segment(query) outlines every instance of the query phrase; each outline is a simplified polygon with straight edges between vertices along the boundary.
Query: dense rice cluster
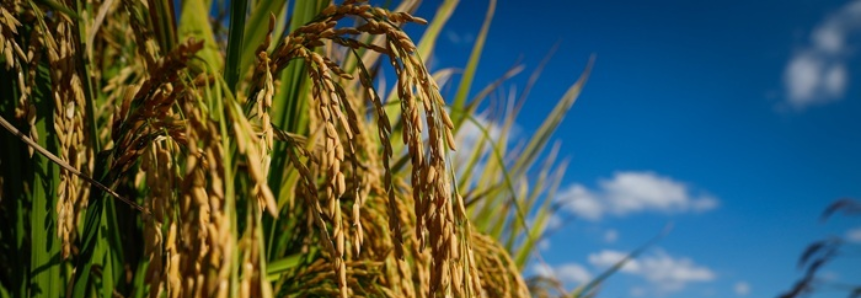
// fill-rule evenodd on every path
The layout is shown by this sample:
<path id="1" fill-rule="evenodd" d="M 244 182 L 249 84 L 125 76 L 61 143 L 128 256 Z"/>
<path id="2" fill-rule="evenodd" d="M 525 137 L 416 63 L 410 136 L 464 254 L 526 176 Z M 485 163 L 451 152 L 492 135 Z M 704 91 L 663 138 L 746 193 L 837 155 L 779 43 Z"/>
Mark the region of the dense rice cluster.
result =
<path id="1" fill-rule="evenodd" d="M 270 18 L 267 37 L 254 53 L 256 59 L 237 86 L 228 86 L 221 77 L 222 54 L 209 55 L 206 51 L 218 47 L 210 28 L 176 36 L 174 20 L 157 19 L 160 1 L 91 1 L 96 16 L 73 16 L 30 1 L 12 0 L 0 4 L 0 37 L 6 72 L 19 74 L 17 82 L 20 97 L 15 99 L 17 125 L 33 142 L 42 138 L 33 127 L 35 119 L 43 116 L 34 99 L 50 98 L 57 158 L 63 163 L 56 191 L 57 235 L 62 243 L 62 258 L 78 271 L 71 276 L 69 289 L 88 291 L 93 285 L 80 273 L 87 268 L 108 268 L 87 243 L 103 218 L 87 209 L 90 200 L 103 195 L 99 187 L 124 190 L 109 193 L 136 206 L 143 250 L 139 256 L 105 253 L 123 263 L 114 263 L 118 281 L 154 297 L 268 297 L 281 295 L 360 297 L 526 297 L 530 293 L 506 249 L 471 226 L 463 198 L 458 192 L 449 154 L 455 148 L 454 127 L 438 88 L 418 54 L 416 46 L 400 28 L 407 23 L 427 23 L 423 19 L 350 0 L 326 6 L 314 20 L 275 40 L 276 18 Z M 272 112 L 283 69 L 299 63 L 308 84 L 307 131 L 287 131 L 273 125 Z M 384 60 L 397 76 L 393 100 L 383 101 L 374 81 Z M 275 170 L 286 174 L 276 194 L 269 179 Z M 287 269 L 270 270 L 276 260 L 295 260 Z M 274 157 L 288 160 L 284 168 L 273 168 Z M 73 11 L 76 3 L 61 1 L 55 4 Z M 360 53 L 375 53 L 385 58 L 368 60 Z M 78 219 L 86 215 L 97 220 L 81 223 Z M 280 238 L 270 230 L 290 235 Z"/>

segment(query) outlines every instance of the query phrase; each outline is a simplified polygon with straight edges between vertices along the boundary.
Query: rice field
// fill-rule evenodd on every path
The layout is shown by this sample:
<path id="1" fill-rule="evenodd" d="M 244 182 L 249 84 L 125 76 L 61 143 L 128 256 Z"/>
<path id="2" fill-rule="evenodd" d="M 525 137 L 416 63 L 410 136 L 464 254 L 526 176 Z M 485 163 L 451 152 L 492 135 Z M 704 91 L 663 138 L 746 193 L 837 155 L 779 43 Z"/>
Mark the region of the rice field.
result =
<path id="1" fill-rule="evenodd" d="M 524 279 L 523 272 L 553 211 L 549 203 L 566 168 L 548 145 L 552 134 L 584 86 L 590 68 L 571 76 L 572 85 L 523 148 L 514 151 L 503 144 L 517 113 L 514 108 L 489 122 L 503 128 L 501 140 L 490 138 L 487 120 L 479 119 L 480 107 L 500 85 L 472 86 L 495 5 L 492 0 L 470 58 L 459 81 L 444 81 L 456 87 L 455 98 L 442 98 L 440 85 L 450 68 L 431 73 L 425 63 L 458 1 L 445 1 L 430 21 L 414 14 L 419 1 L 403 1 L 392 7 L 378 7 L 359 1 L 258 1 L 6 0 L 0 6 L 0 116 L 2 147 L 0 164 L 0 297 L 524 297 L 589 296 L 606 275 L 568 294 L 553 279 Z M 483 139 L 476 147 L 462 147 L 459 131 L 468 127 L 482 131 Z M 406 35 L 404 26 L 427 26 L 421 38 Z M 381 83 L 386 72 L 396 76 L 390 88 Z M 522 70 L 514 67 L 500 82 Z"/>

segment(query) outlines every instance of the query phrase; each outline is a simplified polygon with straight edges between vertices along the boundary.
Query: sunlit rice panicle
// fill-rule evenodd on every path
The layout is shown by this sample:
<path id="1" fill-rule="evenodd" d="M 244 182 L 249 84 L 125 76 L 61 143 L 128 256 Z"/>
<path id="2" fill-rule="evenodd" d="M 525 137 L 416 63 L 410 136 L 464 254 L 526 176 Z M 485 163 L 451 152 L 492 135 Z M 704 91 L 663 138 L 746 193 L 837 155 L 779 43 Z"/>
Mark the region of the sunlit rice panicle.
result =
<path id="1" fill-rule="evenodd" d="M 152 38 L 153 34 L 148 28 L 144 19 L 144 14 L 142 13 L 142 9 L 146 9 L 142 2 L 136 2 L 132 0 L 121 0 L 122 5 L 128 13 L 129 17 L 129 24 L 133 34 L 134 39 L 137 45 L 136 48 L 138 54 L 138 57 L 143 59 L 147 68 L 153 70 L 156 66 L 157 60 L 159 57 L 158 53 L 160 52 L 157 42 Z"/>
<path id="2" fill-rule="evenodd" d="M 272 70 L 270 68 L 270 60 L 266 51 L 271 41 L 275 23 L 274 15 L 270 17 L 269 30 L 264 43 L 259 46 L 257 50 L 257 61 L 252 80 L 254 87 L 254 92 L 250 100 L 254 105 L 254 119 L 259 122 L 260 130 L 260 138 L 256 145 L 260 155 L 259 162 L 263 168 L 260 169 L 262 176 L 267 177 L 270 171 L 271 157 L 270 153 L 273 148 L 274 137 L 274 133 L 269 112 L 272 106 L 272 102 L 275 89 Z M 276 214 L 277 207 L 274 204 L 274 195 L 268 196 L 263 188 L 268 187 L 263 183 L 259 183 L 254 190 L 258 195 L 260 206 L 268 208 L 271 213 Z"/>
<path id="3" fill-rule="evenodd" d="M 321 164 L 329 184 L 324 187 L 329 216 L 333 216 L 335 259 L 343 256 L 343 232 L 339 207 L 335 208 L 341 195 L 345 192 L 340 164 L 344 161 L 344 146 L 339 139 L 338 126 L 351 144 L 357 131 L 349 114 L 345 118 L 340 107 L 346 103 L 343 90 L 329 73 L 341 75 L 342 71 L 325 57 L 311 50 L 327 39 L 351 49 L 365 48 L 387 54 L 398 78 L 398 89 L 404 125 L 402 133 L 412 159 L 414 207 L 417 219 L 416 234 L 423 247 L 425 232 L 429 237 L 434 261 L 430 292 L 434 294 L 437 290 L 452 291 L 456 295 L 467 295 L 478 289 L 478 274 L 466 274 L 473 265 L 468 256 L 470 248 L 468 243 L 459 243 L 458 238 L 463 236 L 463 226 L 469 224 L 463 211 L 455 206 L 462 204 L 452 191 L 452 182 L 447 164 L 447 150 L 454 147 L 451 129 L 453 125 L 442 107 L 444 103 L 435 84 L 422 63 L 413 53 L 417 48 L 396 24 L 406 22 L 425 22 L 404 13 L 398 13 L 351 2 L 338 6 L 330 6 L 323 10 L 320 18 L 292 32 L 274 53 L 272 61 L 276 70 L 283 68 L 286 62 L 295 57 L 306 61 L 312 84 L 312 94 L 315 101 L 315 116 L 320 120 L 325 137 L 322 141 L 326 152 Z M 398 257 L 404 253 L 399 244 L 403 238 L 397 216 L 399 212 L 392 196 L 393 189 L 388 187 L 390 199 L 390 219 Z M 391 129 L 382 110 L 379 97 L 368 90 L 368 98 L 377 108 L 381 140 L 387 144 Z M 347 36 L 355 33 L 381 34 L 387 37 L 386 47 L 381 47 L 363 43 Z M 336 27 L 337 21 L 348 16 L 354 16 L 365 20 L 362 25 L 355 27 Z M 383 146 L 386 168 L 392 152 L 388 145 Z M 426 128 L 429 136 L 428 143 L 429 149 L 425 149 L 422 133 Z M 390 174 L 386 169 L 385 183 L 392 186 Z M 370 91 L 370 81 L 365 79 L 362 83 Z M 344 270 L 335 261 L 336 271 Z M 426 116 L 426 121 L 421 120 L 422 110 Z"/>
<path id="4" fill-rule="evenodd" d="M 113 160 L 109 174 L 113 179 L 129 171 L 147 144 L 162 135 L 166 134 L 180 141 L 186 140 L 184 128 L 184 121 L 179 119 L 172 109 L 179 95 L 186 91 L 187 86 L 180 81 L 180 71 L 185 68 L 186 64 L 193 55 L 202 48 L 202 42 L 189 41 L 188 43 L 182 44 L 173 52 L 153 64 L 153 68 L 149 69 L 149 79 L 142 84 L 124 106 L 120 116 L 114 119 L 112 131 L 112 138 L 115 144 L 113 151 Z"/>
<path id="5" fill-rule="evenodd" d="M 480 275 L 482 283 L 482 297 L 507 297 L 526 298 L 530 296 L 529 290 L 521 276 L 519 270 L 510 257 L 506 249 L 490 237 L 476 233 L 472 233 L 472 241 L 476 259 L 478 274 Z"/>
<path id="6" fill-rule="evenodd" d="M 202 43 L 191 41 L 179 45 L 175 51 L 150 64 L 149 77 L 134 93 L 129 93 L 120 115 L 114 118 L 112 137 L 114 144 L 112 165 L 108 176 L 115 180 L 129 172 L 139 157 L 144 156 L 142 167 L 147 174 L 146 182 L 151 192 L 144 204 L 151 210 L 151 216 L 145 219 L 145 249 L 152 263 L 146 279 L 155 294 L 163 290 L 170 297 L 185 297 L 194 293 L 219 293 L 217 279 L 212 279 L 211 271 L 217 271 L 224 261 L 220 258 L 232 249 L 222 235 L 230 233 L 224 222 L 220 203 L 223 199 L 220 146 L 217 132 L 196 107 L 197 103 L 181 75 L 189 59 L 202 47 Z M 184 173 L 178 173 L 181 160 L 172 161 L 180 156 L 178 146 L 187 146 L 188 150 L 184 159 Z M 174 109 L 177 103 L 182 104 L 186 120 L 182 120 Z M 179 188 L 178 197 L 172 194 Z M 167 238 L 160 233 L 167 230 Z"/>
<path id="7" fill-rule="evenodd" d="M 173 216 L 176 199 L 174 192 L 177 186 L 176 167 L 174 156 L 179 153 L 177 144 L 166 138 L 150 145 L 142 157 L 141 168 L 145 174 L 145 183 L 149 192 L 145 198 L 144 207 L 151 211 L 151 216 L 145 217 L 144 228 L 144 253 L 150 262 L 146 272 L 145 279 L 150 289 L 150 297 L 159 297 L 165 290 L 169 293 L 179 291 L 179 287 L 169 287 L 168 274 L 174 275 L 177 271 L 169 269 L 170 264 L 166 256 L 176 256 L 176 236 L 166 240 L 163 232 L 165 223 L 169 225 L 168 231 L 175 231 L 175 222 Z M 177 275 L 171 278 L 178 279 Z"/>
<path id="8" fill-rule="evenodd" d="M 189 114 L 188 141 L 188 154 L 186 158 L 180 194 L 177 202 L 179 206 L 178 231 L 179 241 L 175 243 L 178 257 L 170 265 L 175 267 L 173 272 L 169 272 L 169 278 L 172 282 L 171 289 L 181 297 L 199 293 L 212 296 L 219 292 L 217 276 L 214 281 L 212 271 L 217 272 L 225 262 L 211 257 L 221 255 L 222 246 L 230 245 L 230 240 L 223 244 L 221 234 L 230 232 L 224 227 L 219 226 L 219 217 L 223 216 L 222 211 L 223 192 L 220 188 L 222 175 L 221 171 L 220 146 L 213 127 L 206 121 L 206 117 L 191 102 L 186 102 L 183 109 Z"/>
<path id="9" fill-rule="evenodd" d="M 7 70 L 14 70 L 19 74 L 16 78 L 16 83 L 21 91 L 21 95 L 16 106 L 16 116 L 19 120 L 26 121 L 31 127 L 35 119 L 35 113 L 31 108 L 27 98 L 31 89 L 29 87 L 34 85 L 32 78 L 28 83 L 24 76 L 22 63 L 27 64 L 33 62 L 33 55 L 38 54 L 40 46 L 38 43 L 38 38 L 31 39 L 31 45 L 24 45 L 26 48 L 19 44 L 15 38 L 19 33 L 19 29 L 22 25 L 16 17 L 22 9 L 23 1 L 14 0 L 16 1 L 4 1 L 0 8 L 0 52 L 2 52 L 5 62 L 2 66 Z M 35 72 L 34 67 L 27 67 L 31 74 Z M 31 134 L 30 137 L 35 140 L 38 139 Z M 32 156 L 32 149 L 30 153 Z"/>
<path id="10" fill-rule="evenodd" d="M 81 54 L 74 40 L 78 38 L 71 19 L 63 15 L 54 25 L 56 30 L 43 33 L 44 43 L 49 65 L 54 105 L 53 118 L 53 127 L 57 137 L 59 146 L 57 155 L 62 160 L 78 171 L 88 171 L 85 167 L 85 160 L 93 156 L 85 144 L 84 126 L 85 108 L 85 101 L 82 81 L 78 73 L 75 63 L 77 57 Z M 57 192 L 58 234 L 63 243 L 61 252 L 63 259 L 71 254 L 73 235 L 76 228 L 80 209 L 85 203 L 82 180 L 77 176 L 64 169 L 60 169 L 60 179 Z"/>

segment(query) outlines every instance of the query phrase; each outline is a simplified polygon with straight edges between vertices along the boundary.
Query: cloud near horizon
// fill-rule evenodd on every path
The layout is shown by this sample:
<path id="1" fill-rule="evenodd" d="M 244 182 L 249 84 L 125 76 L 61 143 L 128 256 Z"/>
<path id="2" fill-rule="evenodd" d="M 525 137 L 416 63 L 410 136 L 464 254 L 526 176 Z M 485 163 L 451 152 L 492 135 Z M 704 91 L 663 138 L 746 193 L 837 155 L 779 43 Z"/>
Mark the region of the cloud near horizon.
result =
<path id="1" fill-rule="evenodd" d="M 811 32 L 807 45 L 798 50 L 788 62 L 784 72 L 784 88 L 789 106 L 797 110 L 801 110 L 810 106 L 820 105 L 840 100 L 844 96 L 847 86 L 849 75 L 847 68 L 850 47 L 848 43 L 851 37 L 857 36 L 861 31 L 861 0 L 855 0 L 829 16 Z"/>
<path id="2" fill-rule="evenodd" d="M 642 278 L 654 286 L 654 293 L 660 295 L 683 290 L 687 284 L 697 282 L 709 282 L 716 279 L 716 275 L 710 268 L 694 263 L 691 259 L 683 257 L 676 258 L 659 249 L 656 253 L 628 261 L 618 272 L 637 276 Z M 603 250 L 597 253 L 593 253 L 588 256 L 588 260 L 591 265 L 602 270 L 609 268 L 627 256 L 626 252 L 611 250 Z"/>
<path id="3" fill-rule="evenodd" d="M 681 182 L 650 172 L 623 171 L 615 173 L 614 178 L 599 180 L 597 189 L 590 189 L 581 184 L 574 184 L 561 191 L 556 199 L 563 205 L 566 210 L 587 220 L 596 221 L 608 215 L 622 216 L 634 213 L 654 211 L 669 213 L 702 212 L 714 209 L 718 206 L 718 199 L 708 195 L 694 195 L 688 186 Z"/>
<path id="4" fill-rule="evenodd" d="M 739 282 L 738 282 L 734 285 L 733 289 L 737 296 L 745 296 L 749 294 L 751 289 L 749 283 L 743 281 Z"/>
<path id="5" fill-rule="evenodd" d="M 859 227 L 850 230 L 846 232 L 846 236 L 845 237 L 847 241 L 857 243 L 861 243 L 861 227 Z"/>
<path id="6" fill-rule="evenodd" d="M 546 264 L 537 264 L 533 267 L 533 271 L 536 275 L 549 278 L 554 278 L 564 283 L 573 283 L 578 285 L 586 283 L 592 280 L 592 274 L 582 265 L 575 263 L 567 263 L 552 267 Z"/>

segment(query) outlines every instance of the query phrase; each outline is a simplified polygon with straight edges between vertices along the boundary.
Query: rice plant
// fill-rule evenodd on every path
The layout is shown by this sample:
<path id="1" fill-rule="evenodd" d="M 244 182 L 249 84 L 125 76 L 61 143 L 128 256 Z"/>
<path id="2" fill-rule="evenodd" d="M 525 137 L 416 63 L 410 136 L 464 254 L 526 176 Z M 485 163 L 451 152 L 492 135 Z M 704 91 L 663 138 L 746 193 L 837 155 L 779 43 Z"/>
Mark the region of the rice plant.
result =
<path id="1" fill-rule="evenodd" d="M 549 157 L 540 169 L 534 169 L 554 131 L 579 94 L 589 69 L 574 83 L 533 138 L 519 152 L 509 152 L 504 139 L 465 149 L 469 162 L 453 163 L 459 129 L 472 124 L 487 132 L 478 118 L 479 103 L 500 85 L 492 84 L 470 99 L 470 89 L 493 14 L 494 0 L 453 100 L 446 102 L 436 81 L 445 73 L 430 73 L 422 59 L 429 56 L 457 1 L 444 1 L 417 45 L 402 28 L 429 23 L 413 14 L 419 1 L 405 1 L 390 10 L 354 0 L 332 3 L 328 1 L 244 0 L 219 1 L 53 0 L 4 0 L 0 6 L 0 123 L 3 127 L 0 163 L 0 297 L 529 297 L 541 288 L 529 288 L 521 275 L 551 213 L 550 200 L 565 167 Z M 381 77 L 387 71 L 397 76 L 393 90 L 382 90 Z M 517 111 L 511 109 L 495 122 L 510 129 Z M 480 160 L 484 166 L 481 173 L 473 173 Z"/>
<path id="2" fill-rule="evenodd" d="M 839 292 L 851 298 L 861 297 L 861 285 L 855 280 L 857 276 L 852 276 L 846 281 L 840 281 L 825 277 L 828 265 L 835 263 L 848 263 L 852 261 L 852 257 L 859 253 L 859 245 L 847 237 L 840 237 L 832 236 L 827 238 L 813 242 L 804 250 L 798 261 L 798 269 L 804 273 L 789 289 L 777 296 L 779 298 L 787 298 L 808 297 L 816 293 L 829 292 Z M 847 216 L 856 216 L 861 215 L 861 202 L 853 199 L 845 198 L 836 201 L 827 207 L 822 214 L 820 220 L 824 222 L 833 216 L 840 214 Z"/>

